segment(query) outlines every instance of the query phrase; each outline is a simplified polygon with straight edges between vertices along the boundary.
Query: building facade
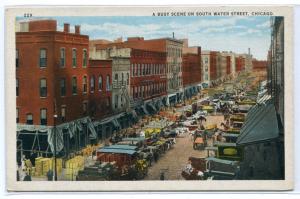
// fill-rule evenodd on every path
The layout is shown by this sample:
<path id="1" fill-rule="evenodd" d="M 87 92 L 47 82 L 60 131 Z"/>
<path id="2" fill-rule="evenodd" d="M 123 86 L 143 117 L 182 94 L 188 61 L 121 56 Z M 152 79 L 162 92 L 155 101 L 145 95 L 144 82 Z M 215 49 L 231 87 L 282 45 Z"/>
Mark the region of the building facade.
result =
<path id="1" fill-rule="evenodd" d="M 244 149 L 244 159 L 241 164 L 241 168 L 240 179 L 271 180 L 280 180 L 285 179 L 285 165 L 284 142 L 285 138 L 284 133 L 284 21 L 283 17 L 271 17 L 271 44 L 268 59 L 268 78 L 265 85 L 261 90 L 268 89 L 268 92 L 261 99 L 268 99 L 256 105 L 250 113 L 248 113 L 240 135 L 237 141 L 238 146 L 242 146 Z"/>
<path id="2" fill-rule="evenodd" d="M 90 58 L 93 59 L 111 60 L 112 64 L 112 99 L 111 97 L 112 111 L 115 113 L 119 113 L 128 110 L 130 104 L 128 96 L 130 92 L 130 60 L 131 48 L 116 48 L 116 46 L 102 46 L 98 44 L 109 44 L 109 42 L 100 40 L 101 41 L 93 41 L 89 43 L 91 43 L 90 50 Z M 98 48 L 95 47 L 98 46 Z"/>
<path id="3" fill-rule="evenodd" d="M 218 52 L 216 51 L 202 51 L 201 57 L 202 59 L 202 72 L 203 76 L 202 81 L 204 83 L 208 85 L 206 86 L 211 86 L 216 84 L 218 77 L 217 71 L 218 67 L 217 68 L 218 62 Z"/>
<path id="4" fill-rule="evenodd" d="M 80 34 L 80 26 L 75 26 L 76 33 L 69 33 L 69 24 L 65 24 L 64 31 L 60 32 L 56 30 L 56 20 L 44 20 L 40 21 L 32 21 L 21 24 L 28 29 L 21 28 L 16 34 L 16 65 L 17 99 L 17 122 L 25 124 L 46 125 L 54 126 L 54 119 L 53 115 L 57 114 L 57 124 L 74 120 L 85 116 L 86 112 L 82 109 L 72 109 L 71 107 L 84 103 L 88 98 L 88 94 L 87 87 L 81 86 L 87 83 L 88 73 L 87 71 L 89 62 L 88 57 L 88 36 Z"/>
<path id="5" fill-rule="evenodd" d="M 202 68 L 201 51 L 201 47 L 196 47 L 196 53 L 189 52 L 183 54 L 182 63 L 182 76 L 185 98 L 190 98 L 191 96 L 197 94 L 201 86 L 202 74 Z"/>

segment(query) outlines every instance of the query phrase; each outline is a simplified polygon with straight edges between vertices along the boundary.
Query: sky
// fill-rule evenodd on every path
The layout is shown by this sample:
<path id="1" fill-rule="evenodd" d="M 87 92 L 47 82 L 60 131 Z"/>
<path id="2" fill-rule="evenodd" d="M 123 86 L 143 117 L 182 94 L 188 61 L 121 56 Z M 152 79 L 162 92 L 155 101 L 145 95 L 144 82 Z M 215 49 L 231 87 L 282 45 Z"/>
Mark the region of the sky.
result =
<path id="1" fill-rule="evenodd" d="M 175 38 L 180 39 L 188 38 L 189 42 L 189 46 L 201 46 L 203 50 L 232 51 L 238 53 L 247 53 L 249 47 L 254 58 L 262 60 L 266 59 L 270 43 L 270 26 L 269 17 L 261 16 L 241 17 L 229 16 L 225 17 L 213 16 L 203 16 L 163 17 L 141 16 L 108 16 L 86 17 L 47 17 L 58 20 L 58 30 L 62 30 L 64 22 L 71 24 L 71 31 L 74 31 L 74 25 L 81 25 L 81 33 L 89 35 L 90 39 L 101 39 L 112 40 L 121 37 L 125 40 L 129 37 L 143 37 L 147 39 L 166 37 L 172 37 L 172 31 L 175 35 Z"/>

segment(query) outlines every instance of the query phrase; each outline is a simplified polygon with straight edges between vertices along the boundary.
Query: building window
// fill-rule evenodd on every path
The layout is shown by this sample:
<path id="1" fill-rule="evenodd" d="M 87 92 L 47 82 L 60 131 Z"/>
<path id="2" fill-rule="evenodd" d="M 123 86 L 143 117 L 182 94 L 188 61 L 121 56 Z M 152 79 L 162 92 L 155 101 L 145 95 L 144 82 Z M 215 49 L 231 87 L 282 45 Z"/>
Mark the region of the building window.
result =
<path id="1" fill-rule="evenodd" d="M 131 64 L 131 73 L 133 77 L 134 75 L 134 64 Z"/>
<path id="2" fill-rule="evenodd" d="M 47 63 L 47 53 L 46 49 L 40 49 L 40 67 L 46 67 Z"/>
<path id="3" fill-rule="evenodd" d="M 16 96 L 19 96 L 19 79 L 16 79 Z"/>
<path id="4" fill-rule="evenodd" d="M 26 115 L 26 124 L 33 124 L 33 115 L 30 113 Z"/>
<path id="5" fill-rule="evenodd" d="M 118 74 L 115 74 L 115 79 L 114 79 L 117 83 L 118 81 Z"/>
<path id="6" fill-rule="evenodd" d="M 61 121 L 64 122 L 66 121 L 66 107 L 62 106 L 61 109 Z"/>
<path id="7" fill-rule="evenodd" d="M 16 123 L 19 123 L 19 108 L 16 108 Z"/>
<path id="8" fill-rule="evenodd" d="M 109 91 L 110 89 L 110 77 L 108 74 L 106 77 L 106 91 Z"/>
<path id="9" fill-rule="evenodd" d="M 103 82 L 101 74 L 98 79 L 98 88 L 100 92 L 103 88 Z"/>
<path id="10" fill-rule="evenodd" d="M 19 51 L 20 50 L 16 49 L 16 66 L 18 69 L 19 65 Z"/>
<path id="11" fill-rule="evenodd" d="M 83 92 L 84 94 L 87 93 L 87 77 L 85 76 L 83 76 Z"/>
<path id="12" fill-rule="evenodd" d="M 60 83 L 60 90 L 61 96 L 65 96 L 66 94 L 66 82 L 65 78 L 61 78 Z"/>
<path id="13" fill-rule="evenodd" d="M 93 93 L 95 89 L 95 78 L 93 75 L 90 80 L 90 89 L 91 93 Z"/>
<path id="14" fill-rule="evenodd" d="M 87 114 L 87 106 L 88 106 L 87 102 L 83 102 L 83 114 Z"/>
<path id="15" fill-rule="evenodd" d="M 65 48 L 61 48 L 60 51 L 60 66 L 63 67 L 65 66 Z"/>
<path id="16" fill-rule="evenodd" d="M 86 67 L 87 65 L 87 51 L 85 48 L 83 51 L 83 67 Z"/>
<path id="17" fill-rule="evenodd" d="M 72 66 L 75 67 L 77 66 L 77 53 L 76 49 L 72 49 Z"/>
<path id="18" fill-rule="evenodd" d="M 129 85 L 129 73 L 127 73 L 127 85 Z"/>
<path id="19" fill-rule="evenodd" d="M 47 83 L 46 79 L 41 79 L 40 82 L 40 97 L 47 97 Z"/>
<path id="20" fill-rule="evenodd" d="M 115 109 L 119 108 L 118 107 L 118 95 L 115 95 Z"/>
<path id="21" fill-rule="evenodd" d="M 40 110 L 40 124 L 43 125 L 47 125 L 47 109 L 44 109 L 44 108 Z"/>
<path id="22" fill-rule="evenodd" d="M 122 72 L 121 76 L 121 80 L 123 86 L 124 84 L 124 74 Z"/>
<path id="23" fill-rule="evenodd" d="M 77 78 L 76 77 L 72 77 L 72 94 L 75 95 L 77 94 Z"/>

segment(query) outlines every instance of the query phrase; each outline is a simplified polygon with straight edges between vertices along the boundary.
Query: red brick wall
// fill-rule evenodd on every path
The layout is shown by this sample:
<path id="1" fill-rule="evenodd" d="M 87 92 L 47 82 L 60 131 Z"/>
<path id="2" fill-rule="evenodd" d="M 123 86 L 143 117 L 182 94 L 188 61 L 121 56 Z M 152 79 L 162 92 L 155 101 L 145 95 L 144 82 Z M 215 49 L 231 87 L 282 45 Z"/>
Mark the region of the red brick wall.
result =
<path id="1" fill-rule="evenodd" d="M 183 54 L 182 69 L 182 75 L 183 85 L 184 87 L 195 84 L 200 83 L 201 81 L 202 72 L 201 67 L 201 48 L 198 49 L 198 54 Z"/>
<path id="2" fill-rule="evenodd" d="M 134 94 L 133 95 L 134 98 L 138 98 L 135 94 L 134 89 L 138 87 L 139 86 L 149 86 L 155 84 L 160 84 L 160 83 L 164 85 L 164 89 L 160 91 L 157 90 L 154 94 L 151 95 L 150 93 L 146 94 L 147 95 L 142 98 L 145 100 L 153 98 L 164 95 L 166 95 L 166 85 L 167 81 L 166 74 L 166 53 L 162 52 L 146 51 L 147 50 L 132 49 L 131 53 L 130 64 L 130 94 Z M 162 66 L 160 74 L 156 74 L 140 76 L 138 77 L 134 75 L 135 76 L 132 76 L 133 72 L 133 64 L 136 66 L 138 63 L 141 67 L 142 64 L 148 64 L 150 68 L 153 67 L 158 64 L 162 65 Z"/>
<path id="3" fill-rule="evenodd" d="M 88 36 L 78 34 L 50 31 L 43 31 L 39 32 L 22 32 L 16 33 L 16 47 L 19 51 L 19 66 L 16 70 L 16 76 L 19 80 L 19 95 L 16 100 L 17 106 L 19 109 L 19 123 L 26 123 L 26 114 L 30 112 L 33 116 L 33 124 L 40 125 L 40 108 L 47 108 L 47 125 L 53 125 L 54 105 L 55 103 L 58 117 L 57 124 L 62 123 L 61 116 L 61 109 L 62 105 L 66 105 L 66 122 L 81 118 L 89 114 L 92 108 L 89 102 L 99 101 L 103 101 L 103 96 L 110 96 L 110 92 L 98 92 L 95 88 L 95 92 L 91 94 L 89 89 L 90 85 L 90 76 L 109 73 L 111 78 L 111 63 L 104 67 L 97 66 L 89 68 L 88 54 L 89 50 L 89 40 Z M 47 49 L 47 64 L 46 68 L 40 68 L 39 61 L 40 48 Z M 46 78 L 47 82 L 47 97 L 43 98 L 40 97 L 40 78 Z M 60 78 L 66 78 L 66 96 L 61 96 L 60 89 Z M 65 57 L 66 63 L 64 67 L 60 67 L 60 51 L 61 47 L 65 47 Z M 74 69 L 72 66 L 72 49 L 77 48 L 77 65 Z M 72 95 L 72 77 L 77 76 L 77 95 Z M 40 24 L 41 30 L 49 26 L 48 22 L 40 23 L 36 23 L 31 26 L 37 31 Z M 83 76 L 87 75 L 87 93 L 83 93 Z M 87 49 L 87 66 L 83 67 L 83 50 Z M 84 114 L 83 107 L 84 100 L 88 102 L 88 111 Z M 99 119 L 103 114 L 98 110 L 94 116 Z M 106 75 L 103 79 L 103 87 L 105 88 Z M 98 79 L 99 78 L 95 78 L 95 84 L 97 89 Z"/>
<path id="4" fill-rule="evenodd" d="M 267 61 L 257 60 L 252 60 L 253 68 L 253 70 L 267 70 Z"/>
<path id="5" fill-rule="evenodd" d="M 42 21 L 38 20 L 40 21 L 33 21 L 29 22 L 29 30 L 30 32 L 39 31 L 56 31 L 57 25 L 57 24 L 56 20 L 40 20 Z"/>
<path id="6" fill-rule="evenodd" d="M 244 58 L 240 56 L 235 58 L 236 68 L 236 72 L 239 72 L 245 70 L 245 58 Z"/>
<path id="7" fill-rule="evenodd" d="M 213 51 L 211 51 L 210 54 L 210 80 L 212 80 L 212 81 L 217 79 L 217 52 Z"/>
<path id="8" fill-rule="evenodd" d="M 230 56 L 226 56 L 226 73 L 228 76 L 231 72 L 231 57 Z"/>
<path id="9" fill-rule="evenodd" d="M 89 86 L 88 86 L 90 89 L 90 81 L 92 76 L 94 76 L 95 80 L 95 87 L 94 92 L 89 91 L 89 115 L 94 118 L 96 119 L 100 119 L 112 113 L 111 106 L 111 90 L 106 90 L 106 82 L 107 84 L 106 78 L 108 74 L 110 77 L 110 81 L 109 83 L 111 86 L 112 82 L 112 60 L 90 60 L 90 66 L 88 69 L 88 80 Z M 102 88 L 103 89 L 99 88 L 98 82 L 99 76 L 102 76 Z"/>

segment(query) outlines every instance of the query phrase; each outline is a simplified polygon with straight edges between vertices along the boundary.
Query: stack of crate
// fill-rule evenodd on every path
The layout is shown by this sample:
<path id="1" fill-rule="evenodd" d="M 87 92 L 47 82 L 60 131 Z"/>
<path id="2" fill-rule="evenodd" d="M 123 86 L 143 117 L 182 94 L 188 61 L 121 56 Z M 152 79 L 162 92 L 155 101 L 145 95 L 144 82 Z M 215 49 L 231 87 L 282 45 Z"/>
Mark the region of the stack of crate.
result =
<path id="1" fill-rule="evenodd" d="M 46 176 L 49 170 L 52 170 L 54 173 L 54 165 L 55 163 L 54 158 L 47 158 L 39 157 L 35 159 L 35 168 L 31 170 L 34 172 L 34 176 Z M 61 158 L 57 158 L 57 171 L 58 175 L 60 175 L 62 171 L 62 160 Z"/>
<path id="2" fill-rule="evenodd" d="M 65 176 L 66 174 L 67 179 L 71 180 L 73 179 L 74 181 L 77 175 L 79 170 L 83 170 L 84 168 L 84 157 L 82 156 L 75 156 L 74 158 L 67 160 L 65 166 L 66 164 Z"/>

